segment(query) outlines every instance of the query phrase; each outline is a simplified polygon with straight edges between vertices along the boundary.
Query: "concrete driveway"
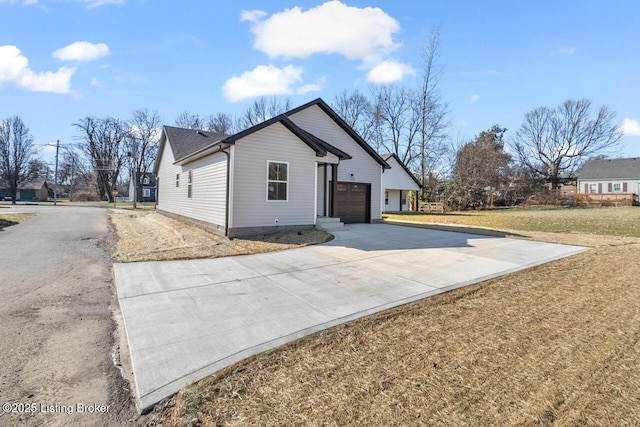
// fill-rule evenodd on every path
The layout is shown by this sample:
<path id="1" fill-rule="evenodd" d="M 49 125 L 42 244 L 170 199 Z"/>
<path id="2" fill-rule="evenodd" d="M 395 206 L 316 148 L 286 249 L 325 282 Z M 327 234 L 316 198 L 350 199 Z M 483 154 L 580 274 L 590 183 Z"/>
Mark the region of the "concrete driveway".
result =
<path id="1" fill-rule="evenodd" d="M 344 231 L 336 232 L 334 240 L 322 245 L 279 252 L 216 259 L 114 264 L 118 295 L 126 327 L 140 407 L 143 411 L 188 384 L 249 356 L 353 319 L 443 292 L 582 252 L 586 248 L 381 224 L 373 225 L 348 225 Z"/>

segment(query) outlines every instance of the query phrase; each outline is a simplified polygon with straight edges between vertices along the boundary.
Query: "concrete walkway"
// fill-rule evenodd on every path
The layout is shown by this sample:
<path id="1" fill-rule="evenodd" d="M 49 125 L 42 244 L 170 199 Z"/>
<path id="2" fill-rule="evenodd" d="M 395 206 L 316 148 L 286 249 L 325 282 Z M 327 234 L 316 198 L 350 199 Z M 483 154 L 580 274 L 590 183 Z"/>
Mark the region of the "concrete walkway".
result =
<path id="1" fill-rule="evenodd" d="M 216 259 L 114 264 L 118 295 L 126 327 L 140 407 L 144 411 L 189 383 L 202 378 L 246 357 L 278 346 L 309 334 L 373 313 L 443 292 L 582 252 L 585 248 L 527 241 L 381 224 L 373 225 L 348 225 L 344 231 L 336 232 L 334 240 L 322 245 L 279 252 Z"/>

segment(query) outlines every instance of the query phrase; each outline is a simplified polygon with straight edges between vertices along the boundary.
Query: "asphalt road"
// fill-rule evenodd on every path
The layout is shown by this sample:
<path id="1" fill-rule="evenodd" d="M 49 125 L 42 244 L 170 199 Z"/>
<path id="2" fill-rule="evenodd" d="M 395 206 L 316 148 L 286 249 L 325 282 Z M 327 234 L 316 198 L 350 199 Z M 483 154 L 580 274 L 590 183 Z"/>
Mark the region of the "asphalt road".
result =
<path id="1" fill-rule="evenodd" d="M 0 417 L 0 426 L 9 425 L 124 425 L 136 418 L 128 387 L 113 361 L 118 352 L 111 306 L 115 302 L 112 273 L 108 254 L 111 238 L 106 209 L 87 207 L 20 206 L 8 208 L 0 206 L 0 214 L 23 212 L 36 215 L 22 223 L 0 230 L 0 402 L 3 406 Z"/>

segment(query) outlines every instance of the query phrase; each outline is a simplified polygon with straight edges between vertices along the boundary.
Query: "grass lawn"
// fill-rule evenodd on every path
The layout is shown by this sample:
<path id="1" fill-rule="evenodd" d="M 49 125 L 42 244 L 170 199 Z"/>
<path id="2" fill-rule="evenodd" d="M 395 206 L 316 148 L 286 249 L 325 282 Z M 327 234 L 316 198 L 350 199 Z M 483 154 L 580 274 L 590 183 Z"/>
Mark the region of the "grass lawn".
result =
<path id="1" fill-rule="evenodd" d="M 27 219 L 33 215 L 20 213 L 14 214 L 4 214 L 0 213 L 0 230 L 6 227 L 10 226 L 15 225 Z"/>
<path id="2" fill-rule="evenodd" d="M 640 209 L 609 209 L 492 211 L 481 213 L 413 216 L 412 220 L 512 230 L 528 238 L 591 246 L 593 250 L 565 259 L 463 288 L 342 325 L 245 360 L 185 389 L 146 418 L 149 425 L 161 420 L 166 425 L 437 425 L 640 425 L 640 416 L 640 221 Z"/>
<path id="3" fill-rule="evenodd" d="M 553 208 L 526 209 L 522 208 L 484 211 L 455 212 L 442 214 L 428 214 L 410 213 L 384 214 L 384 219 L 390 221 L 406 221 L 430 224 L 443 224 L 473 226 L 504 230 L 521 231 L 532 231 L 566 233 L 580 233 L 640 237 L 640 207 L 596 208 Z"/>

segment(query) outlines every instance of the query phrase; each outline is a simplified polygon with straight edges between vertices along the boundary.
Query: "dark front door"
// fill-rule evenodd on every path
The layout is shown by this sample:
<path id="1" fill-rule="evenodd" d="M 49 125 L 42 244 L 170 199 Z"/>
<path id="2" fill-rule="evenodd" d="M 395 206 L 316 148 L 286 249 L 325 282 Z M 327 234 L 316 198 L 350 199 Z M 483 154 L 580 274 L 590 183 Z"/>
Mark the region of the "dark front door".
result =
<path id="1" fill-rule="evenodd" d="M 340 218 L 343 223 L 366 223 L 370 222 L 370 207 L 371 203 L 370 198 L 371 184 L 347 182 L 338 182 L 336 192 L 336 207 L 337 211 L 334 215 Z"/>

